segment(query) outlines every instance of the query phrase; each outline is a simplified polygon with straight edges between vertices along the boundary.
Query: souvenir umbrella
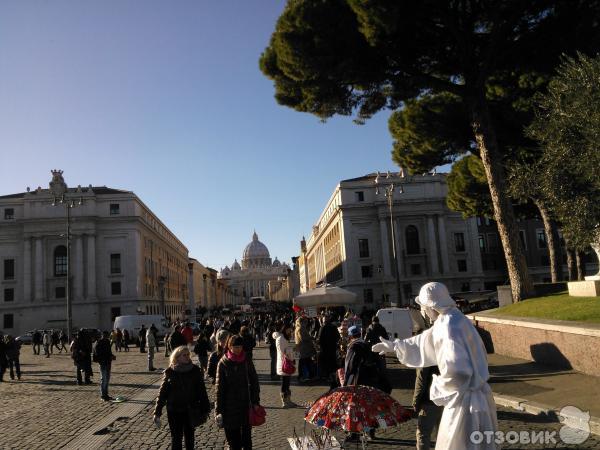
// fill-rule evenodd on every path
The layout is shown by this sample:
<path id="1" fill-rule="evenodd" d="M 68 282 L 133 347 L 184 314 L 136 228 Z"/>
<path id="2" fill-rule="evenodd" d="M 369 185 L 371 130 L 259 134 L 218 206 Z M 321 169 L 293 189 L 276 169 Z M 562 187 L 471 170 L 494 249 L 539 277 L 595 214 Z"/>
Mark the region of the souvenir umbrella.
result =
<path id="1" fill-rule="evenodd" d="M 366 386 L 347 386 L 335 389 L 323 395 L 315 401 L 306 414 L 305 419 L 308 423 L 331 430 L 340 430 L 348 432 L 363 433 L 375 428 L 385 428 L 395 426 L 411 419 L 411 413 L 389 395 L 378 389 Z"/>

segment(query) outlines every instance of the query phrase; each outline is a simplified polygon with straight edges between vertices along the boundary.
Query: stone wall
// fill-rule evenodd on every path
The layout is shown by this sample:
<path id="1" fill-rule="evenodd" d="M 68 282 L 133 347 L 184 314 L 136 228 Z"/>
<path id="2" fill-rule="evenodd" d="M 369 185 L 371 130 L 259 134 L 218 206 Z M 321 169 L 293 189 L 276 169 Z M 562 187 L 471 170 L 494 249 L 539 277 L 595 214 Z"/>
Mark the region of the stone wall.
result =
<path id="1" fill-rule="evenodd" d="M 474 322 L 483 339 L 489 353 L 495 353 L 507 356 L 529 360 L 563 369 L 572 369 L 594 376 L 600 376 L 598 369 L 600 365 L 600 325 L 592 324 L 576 324 L 560 321 L 511 318 L 501 318 L 480 316 L 475 314 L 469 316 Z"/>

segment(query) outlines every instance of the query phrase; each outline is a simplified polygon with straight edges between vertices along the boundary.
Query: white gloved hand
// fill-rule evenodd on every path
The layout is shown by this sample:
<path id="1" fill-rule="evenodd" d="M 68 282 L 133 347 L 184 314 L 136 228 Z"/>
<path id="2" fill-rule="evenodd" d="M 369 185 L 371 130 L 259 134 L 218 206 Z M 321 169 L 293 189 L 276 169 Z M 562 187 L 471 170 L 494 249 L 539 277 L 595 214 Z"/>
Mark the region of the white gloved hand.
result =
<path id="1" fill-rule="evenodd" d="M 154 426 L 155 424 L 156 428 L 160 428 L 161 426 L 161 421 L 160 416 L 158 416 L 154 415 L 153 418 Z"/>
<path id="2" fill-rule="evenodd" d="M 382 337 L 379 338 L 381 342 L 372 346 L 372 351 L 380 354 L 383 355 L 386 353 L 390 353 L 394 352 L 395 348 L 394 343 L 393 341 L 387 340 Z"/>

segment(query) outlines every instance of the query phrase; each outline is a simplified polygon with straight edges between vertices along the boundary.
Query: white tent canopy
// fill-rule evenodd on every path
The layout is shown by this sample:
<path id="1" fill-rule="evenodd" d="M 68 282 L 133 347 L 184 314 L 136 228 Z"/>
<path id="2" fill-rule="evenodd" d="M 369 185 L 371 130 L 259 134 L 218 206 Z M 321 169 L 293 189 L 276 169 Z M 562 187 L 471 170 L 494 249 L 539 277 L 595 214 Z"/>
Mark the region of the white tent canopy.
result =
<path id="1" fill-rule="evenodd" d="M 330 306 L 345 306 L 357 303 L 357 295 L 354 293 L 338 287 L 332 286 L 323 286 L 311 290 L 299 295 L 294 298 L 294 304 L 303 308 L 309 307 Z"/>

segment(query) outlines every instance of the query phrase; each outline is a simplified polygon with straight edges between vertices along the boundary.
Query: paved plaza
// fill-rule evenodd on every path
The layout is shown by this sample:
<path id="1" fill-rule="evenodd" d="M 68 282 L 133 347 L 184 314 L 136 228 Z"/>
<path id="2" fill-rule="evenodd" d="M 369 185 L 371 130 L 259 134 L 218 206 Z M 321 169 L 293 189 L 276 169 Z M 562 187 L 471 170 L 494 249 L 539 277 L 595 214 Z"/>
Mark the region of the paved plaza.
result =
<path id="1" fill-rule="evenodd" d="M 146 372 L 146 356 L 133 347 L 129 353 L 118 353 L 113 367 L 110 392 L 113 397 L 118 395 L 126 397 L 129 401 L 119 404 L 105 403 L 100 400 L 98 365 L 94 364 L 94 385 L 76 386 L 72 361 L 67 354 L 55 354 L 48 358 L 32 355 L 30 346 L 24 346 L 22 352 L 23 376 L 21 381 L 8 381 L 0 384 L 0 449 L 53 449 L 70 448 L 133 449 L 170 449 L 170 438 L 165 415 L 162 428 L 158 429 L 152 423 L 153 400 L 157 392 L 161 377 L 160 372 Z M 262 346 L 255 353 L 255 360 L 261 383 L 261 401 L 267 410 L 267 424 L 253 430 L 254 449 L 288 449 L 287 439 L 295 432 L 301 436 L 305 427 L 303 419 L 305 408 L 281 409 L 278 398 L 279 384 L 268 379 L 268 351 Z M 504 431 L 556 431 L 557 444 L 503 444 L 502 448 L 600 448 L 600 439 L 593 435 L 584 444 L 568 446 L 561 443 L 558 433 L 561 425 L 543 418 L 507 409 L 499 408 L 498 415 L 500 429 Z M 396 428 L 378 432 L 378 438 L 369 444 L 370 449 L 407 449 L 415 447 L 415 433 L 416 421 L 412 420 Z M 414 375 L 411 371 L 394 364 L 388 359 L 395 388 L 393 396 L 405 405 L 410 405 Z M 224 434 L 211 420 L 196 430 L 196 447 L 202 449 L 224 449 Z M 293 398 L 297 403 L 308 404 L 326 390 L 325 386 L 292 386 Z M 155 366 L 165 368 L 167 359 L 158 354 Z M 209 394 L 214 397 L 213 388 L 209 385 Z"/>

